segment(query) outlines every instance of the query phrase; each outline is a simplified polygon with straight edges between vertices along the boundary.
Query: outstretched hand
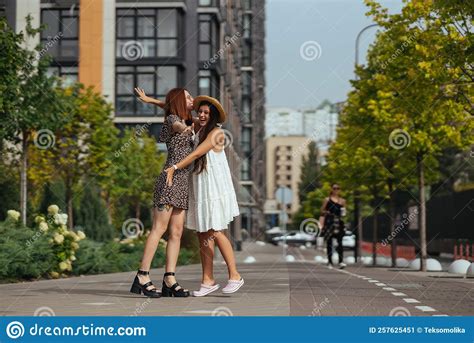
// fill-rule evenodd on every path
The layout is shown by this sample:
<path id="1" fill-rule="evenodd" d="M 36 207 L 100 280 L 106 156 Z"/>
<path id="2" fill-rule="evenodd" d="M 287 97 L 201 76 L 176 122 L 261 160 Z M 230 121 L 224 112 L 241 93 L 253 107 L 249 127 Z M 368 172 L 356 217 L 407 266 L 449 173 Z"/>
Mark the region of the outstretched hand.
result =
<path id="1" fill-rule="evenodd" d="M 146 103 L 151 103 L 153 99 L 153 98 L 150 97 L 146 95 L 145 91 L 142 88 L 136 87 L 135 86 L 134 91 L 135 91 L 137 95 L 140 100 Z"/>

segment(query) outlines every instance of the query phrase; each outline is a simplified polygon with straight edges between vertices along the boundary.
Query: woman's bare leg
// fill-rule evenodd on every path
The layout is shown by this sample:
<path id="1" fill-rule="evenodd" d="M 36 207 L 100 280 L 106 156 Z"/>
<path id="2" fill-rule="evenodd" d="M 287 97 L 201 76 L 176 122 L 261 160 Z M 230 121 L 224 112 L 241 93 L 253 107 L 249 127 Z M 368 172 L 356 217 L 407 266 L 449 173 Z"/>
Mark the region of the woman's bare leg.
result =
<path id="1" fill-rule="evenodd" d="M 240 275 L 237 270 L 233 249 L 229 239 L 223 232 L 219 231 L 214 231 L 214 239 L 227 265 L 228 269 L 229 276 L 229 280 L 240 280 Z"/>
<path id="2" fill-rule="evenodd" d="M 180 250 L 181 239 L 184 227 L 185 214 L 185 210 L 177 208 L 173 208 L 170 220 L 169 227 L 170 228 L 166 251 L 166 263 L 165 272 L 175 272 Z M 175 276 L 165 276 L 165 282 L 169 287 L 176 283 L 176 279 Z"/>
<path id="3" fill-rule="evenodd" d="M 215 246 L 214 239 L 211 239 L 212 233 L 210 232 L 203 233 L 197 233 L 198 237 L 200 246 L 200 253 L 202 268 L 202 283 L 208 285 L 215 285 L 215 280 L 213 274 L 213 268 L 214 250 Z"/>
<path id="4" fill-rule="evenodd" d="M 149 271 L 160 240 L 164 233 L 167 229 L 171 216 L 173 207 L 170 208 L 166 206 L 162 208 L 154 207 L 153 225 L 150 233 L 146 241 L 143 255 L 140 267 L 140 269 L 145 271 Z M 141 284 L 144 284 L 151 280 L 148 275 L 138 275 L 139 280 Z M 149 287 L 150 289 L 153 287 Z"/>

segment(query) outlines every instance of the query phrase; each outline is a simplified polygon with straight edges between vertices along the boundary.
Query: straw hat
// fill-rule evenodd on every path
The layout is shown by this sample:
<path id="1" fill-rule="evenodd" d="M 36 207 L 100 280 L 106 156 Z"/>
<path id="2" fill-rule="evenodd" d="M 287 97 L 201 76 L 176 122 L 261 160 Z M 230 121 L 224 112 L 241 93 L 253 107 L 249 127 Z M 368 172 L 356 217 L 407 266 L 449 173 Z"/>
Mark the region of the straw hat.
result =
<path id="1" fill-rule="evenodd" d="M 204 101 L 208 102 L 215 106 L 219 113 L 219 121 L 220 123 L 224 123 L 226 119 L 227 116 L 222 106 L 218 100 L 214 98 L 209 96 L 205 96 L 201 95 L 194 98 L 194 108 L 196 112 L 197 112 L 200 106 L 200 103 Z"/>

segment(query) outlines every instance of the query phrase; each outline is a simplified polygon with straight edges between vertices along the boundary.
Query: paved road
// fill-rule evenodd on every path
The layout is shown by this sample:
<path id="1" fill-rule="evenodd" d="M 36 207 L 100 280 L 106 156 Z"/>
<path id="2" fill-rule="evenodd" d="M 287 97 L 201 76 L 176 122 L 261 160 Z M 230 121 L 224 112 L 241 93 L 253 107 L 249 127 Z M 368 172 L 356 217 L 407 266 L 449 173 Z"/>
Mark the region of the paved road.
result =
<path id="1" fill-rule="evenodd" d="M 233 295 L 218 294 L 202 298 L 177 299 L 173 298 L 148 299 L 128 293 L 135 272 L 77 277 L 66 279 L 0 285 L 0 315 L 94 315 L 188 315 L 221 315 L 320 316 L 343 315 L 353 316 L 392 315 L 430 316 L 435 315 L 474 315 L 474 280 L 448 277 L 441 273 L 425 273 L 352 265 L 343 270 L 331 269 L 314 262 L 315 250 L 290 248 L 285 252 L 295 257 L 295 262 L 287 262 L 281 247 L 249 243 L 244 246 L 244 251 L 238 253 L 239 270 L 247 282 L 241 290 Z M 182 266 L 178 271 L 179 282 L 191 289 L 198 289 L 200 281 L 200 265 Z M 217 260 L 215 265 L 216 279 L 222 283 L 226 282 L 226 269 L 221 260 Z M 163 269 L 152 270 L 155 282 L 158 285 Z M 255 258 L 255 263 L 243 263 L 251 257 Z"/>

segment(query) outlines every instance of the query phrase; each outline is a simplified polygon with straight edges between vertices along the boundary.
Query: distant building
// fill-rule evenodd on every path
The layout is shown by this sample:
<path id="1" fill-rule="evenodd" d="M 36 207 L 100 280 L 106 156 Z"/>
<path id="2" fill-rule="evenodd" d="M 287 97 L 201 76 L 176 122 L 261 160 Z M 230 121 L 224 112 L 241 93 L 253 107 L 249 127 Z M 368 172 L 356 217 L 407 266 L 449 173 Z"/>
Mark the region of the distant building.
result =
<path id="1" fill-rule="evenodd" d="M 281 107 L 275 108 L 269 108 L 266 115 L 265 126 L 265 137 L 290 136 L 303 136 L 309 138 L 317 143 L 320 155 L 323 163 L 331 142 L 335 140 L 338 120 L 338 113 L 336 107 L 326 102 L 318 108 L 311 108 L 299 110 Z"/>
<path id="2" fill-rule="evenodd" d="M 300 205 L 298 198 L 298 184 L 300 180 L 302 159 L 308 152 L 308 146 L 311 140 L 307 137 L 303 136 L 274 136 L 266 139 L 266 171 L 267 175 L 266 186 L 267 192 L 265 206 L 265 214 L 267 225 L 271 227 L 277 225 L 280 212 L 282 212 L 281 206 L 277 204 L 275 197 L 276 190 L 280 187 L 287 187 L 291 189 L 293 194 L 292 203 L 285 207 L 285 211 L 291 223 L 291 214 L 297 211 Z"/>

